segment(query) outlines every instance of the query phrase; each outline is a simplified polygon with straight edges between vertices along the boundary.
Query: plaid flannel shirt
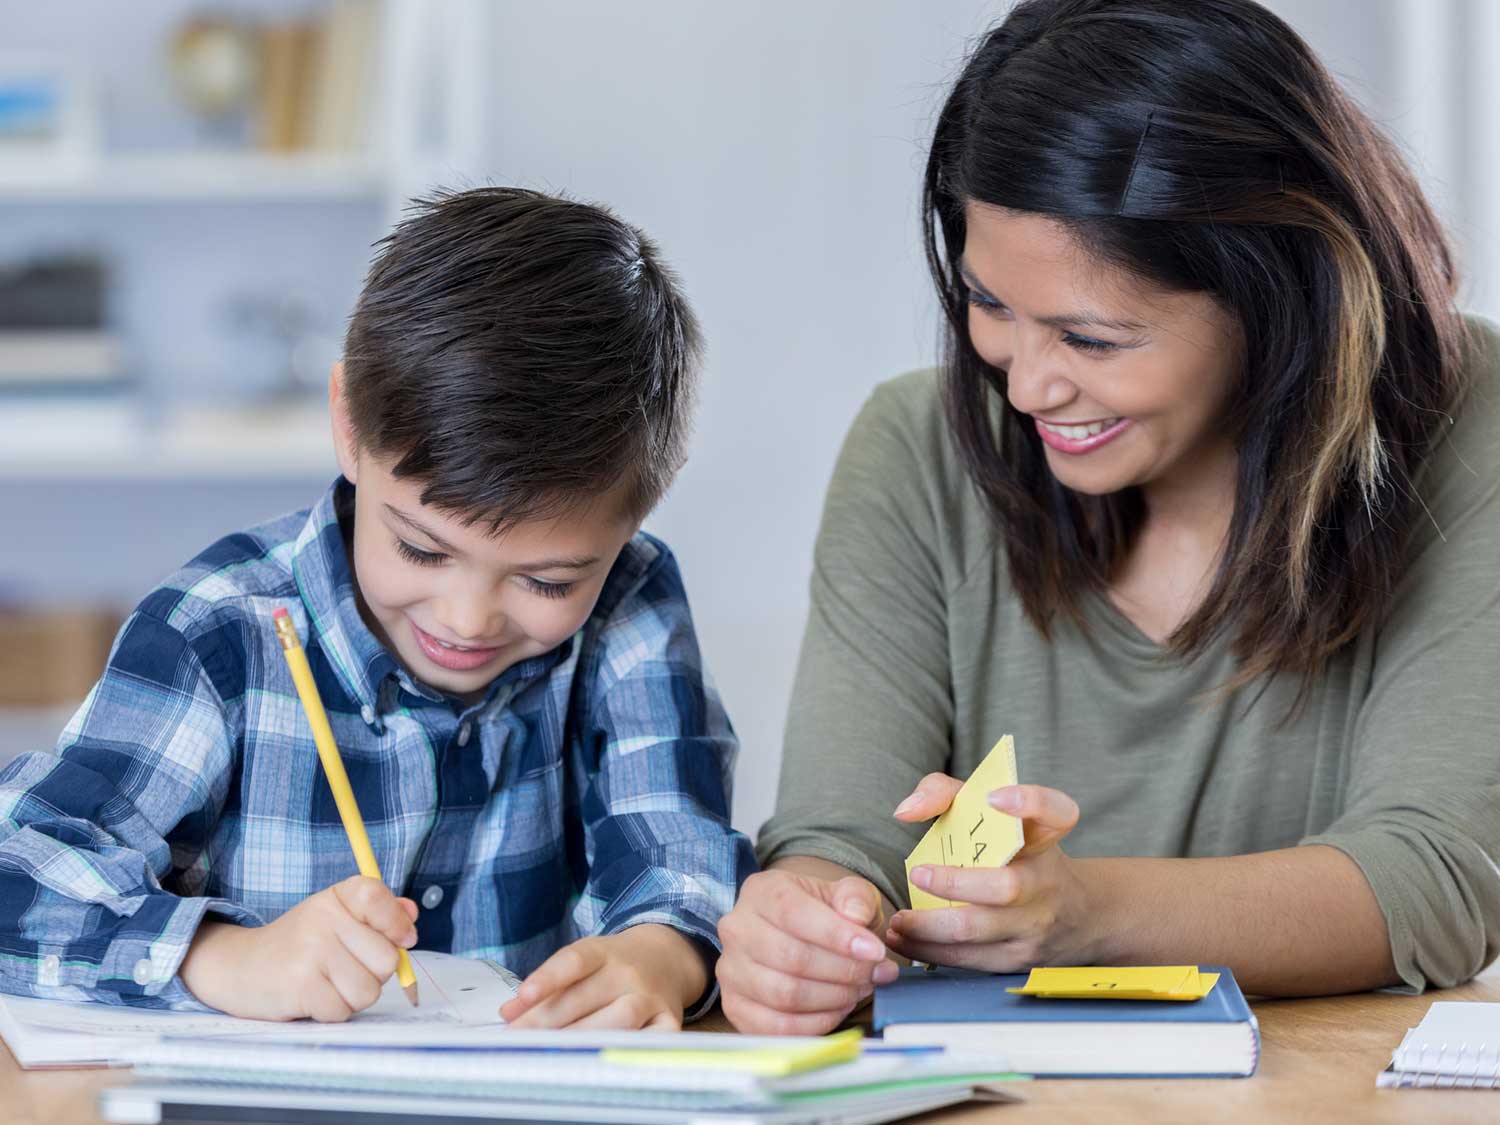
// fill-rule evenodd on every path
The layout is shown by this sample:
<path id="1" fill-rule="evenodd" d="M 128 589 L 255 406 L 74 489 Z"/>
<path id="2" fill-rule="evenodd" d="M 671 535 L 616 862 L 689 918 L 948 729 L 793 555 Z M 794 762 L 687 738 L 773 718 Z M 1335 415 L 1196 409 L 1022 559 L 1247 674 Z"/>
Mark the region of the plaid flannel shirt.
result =
<path id="1" fill-rule="evenodd" d="M 204 916 L 262 925 L 357 869 L 272 624 L 272 610 L 285 604 L 299 629 L 386 884 L 421 903 L 418 947 L 493 958 L 523 976 L 567 942 L 648 922 L 669 924 L 706 949 L 719 949 L 716 926 L 755 861 L 748 841 L 728 826 L 735 735 L 703 671 L 681 577 L 666 545 L 643 532 L 625 546 L 586 625 L 560 647 L 507 669 L 479 702 L 465 707 L 413 680 L 364 625 L 358 609 L 339 516 L 353 488 L 340 479 L 315 507 L 222 539 L 144 599 L 117 637 L 106 671 L 61 736 L 56 754 L 25 754 L 0 773 L 0 990 L 27 996 L 179 1008 L 201 1007 L 175 973 Z M 690 1017 L 713 1002 L 711 988 Z"/>

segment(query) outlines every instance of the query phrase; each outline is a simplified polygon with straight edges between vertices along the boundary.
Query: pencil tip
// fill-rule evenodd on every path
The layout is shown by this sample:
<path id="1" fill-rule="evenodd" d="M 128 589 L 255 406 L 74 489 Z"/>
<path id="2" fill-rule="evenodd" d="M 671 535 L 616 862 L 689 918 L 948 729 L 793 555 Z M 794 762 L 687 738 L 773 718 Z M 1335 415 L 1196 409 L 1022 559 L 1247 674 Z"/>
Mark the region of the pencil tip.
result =
<path id="1" fill-rule="evenodd" d="M 410 1004 L 415 1007 L 419 1005 L 418 986 L 415 980 L 410 984 L 403 986 L 403 991 Z"/>

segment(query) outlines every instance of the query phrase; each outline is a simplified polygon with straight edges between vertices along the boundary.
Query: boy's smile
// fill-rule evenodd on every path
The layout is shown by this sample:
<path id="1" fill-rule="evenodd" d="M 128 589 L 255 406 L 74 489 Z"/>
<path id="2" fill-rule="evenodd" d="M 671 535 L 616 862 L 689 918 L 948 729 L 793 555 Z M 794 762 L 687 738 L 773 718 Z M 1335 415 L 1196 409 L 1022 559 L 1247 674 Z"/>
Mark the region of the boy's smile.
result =
<path id="1" fill-rule="evenodd" d="M 497 645 L 484 647 L 459 645 L 447 642 L 428 633 L 413 621 L 411 625 L 413 633 L 425 656 L 434 663 L 452 671 L 467 672 L 484 666 L 499 654 L 503 646 Z"/>

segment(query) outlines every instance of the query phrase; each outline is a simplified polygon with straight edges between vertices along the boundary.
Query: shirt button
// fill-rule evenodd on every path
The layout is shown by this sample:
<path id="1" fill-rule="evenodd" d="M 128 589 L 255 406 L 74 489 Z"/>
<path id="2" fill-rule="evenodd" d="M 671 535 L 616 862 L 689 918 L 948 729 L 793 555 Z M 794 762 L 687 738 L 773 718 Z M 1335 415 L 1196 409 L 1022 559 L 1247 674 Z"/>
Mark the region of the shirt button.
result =
<path id="1" fill-rule="evenodd" d="M 428 910 L 435 909 L 442 902 L 444 895 L 443 889 L 437 885 L 430 885 L 424 892 L 421 899 L 421 905 Z"/>
<path id="2" fill-rule="evenodd" d="M 133 968 L 132 976 L 137 985 L 144 987 L 152 980 L 153 974 L 152 962 L 148 959 L 141 959 L 136 962 Z"/>
<path id="3" fill-rule="evenodd" d="M 460 725 L 457 737 L 457 745 L 461 748 L 465 747 L 469 742 L 471 734 L 471 726 L 470 722 L 466 721 Z"/>
<path id="4" fill-rule="evenodd" d="M 56 974 L 60 968 L 60 958 L 56 955 L 48 955 L 43 958 L 42 965 L 43 970 L 48 974 Z"/>
<path id="5" fill-rule="evenodd" d="M 365 705 L 361 708 L 360 715 L 363 721 L 368 725 L 372 725 L 374 721 L 374 711 L 369 705 Z"/>

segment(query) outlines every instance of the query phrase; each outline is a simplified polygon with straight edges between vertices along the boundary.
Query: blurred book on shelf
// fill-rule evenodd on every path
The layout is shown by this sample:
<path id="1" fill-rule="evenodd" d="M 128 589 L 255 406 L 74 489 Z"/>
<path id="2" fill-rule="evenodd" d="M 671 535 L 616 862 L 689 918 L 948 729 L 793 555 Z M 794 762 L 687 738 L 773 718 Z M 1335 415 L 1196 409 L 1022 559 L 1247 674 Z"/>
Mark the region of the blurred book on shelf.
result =
<path id="1" fill-rule="evenodd" d="M 126 373 L 120 341 L 106 326 L 106 269 L 100 260 L 87 256 L 36 259 L 0 269 L 0 392 L 51 392 L 87 389 L 117 389 L 124 384 Z"/>
<path id="2" fill-rule="evenodd" d="M 103 672 L 113 639 L 121 624 L 121 615 L 112 609 L 87 606 L 46 608 L 17 605 L 0 607 L 0 708 L 49 708 L 80 702 Z"/>
<path id="3" fill-rule="evenodd" d="M 0 162 L 22 163 L 30 168 L 72 168 L 93 153 L 96 143 L 93 107 L 88 85 L 74 63 L 64 57 L 38 53 L 16 53 L 8 40 L 0 53 Z"/>
<path id="4" fill-rule="evenodd" d="M 370 105 L 375 92 L 374 76 L 380 14 L 378 0 L 334 0 L 322 15 L 308 19 L 269 22 L 260 27 L 260 77 L 257 138 L 261 147 L 272 151 L 345 153 L 365 148 Z"/>

